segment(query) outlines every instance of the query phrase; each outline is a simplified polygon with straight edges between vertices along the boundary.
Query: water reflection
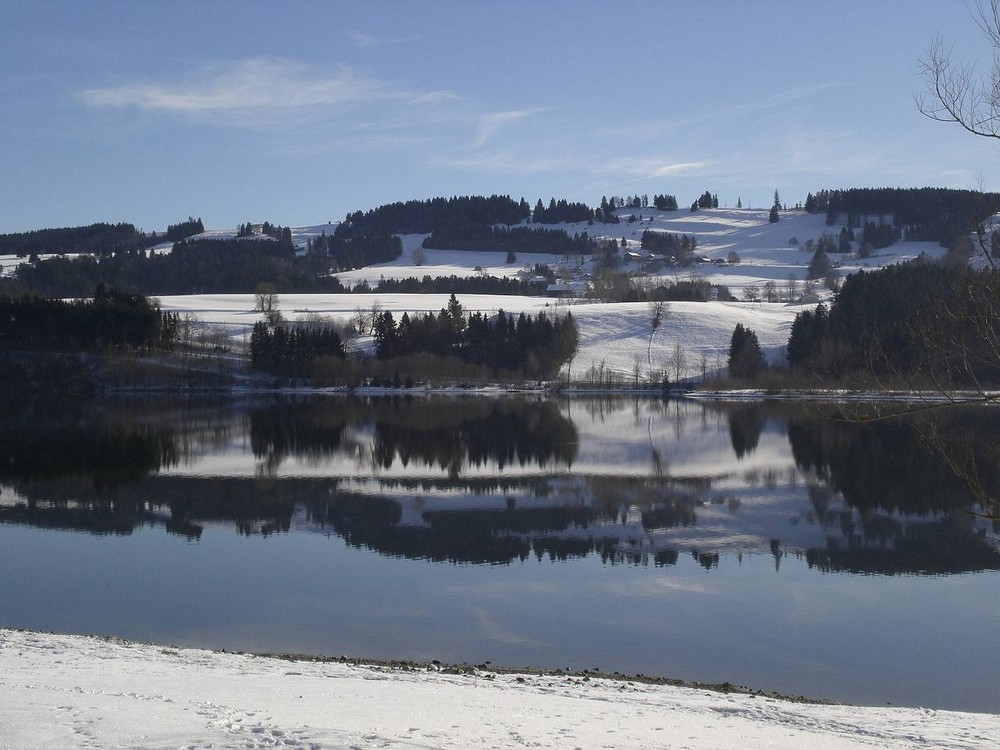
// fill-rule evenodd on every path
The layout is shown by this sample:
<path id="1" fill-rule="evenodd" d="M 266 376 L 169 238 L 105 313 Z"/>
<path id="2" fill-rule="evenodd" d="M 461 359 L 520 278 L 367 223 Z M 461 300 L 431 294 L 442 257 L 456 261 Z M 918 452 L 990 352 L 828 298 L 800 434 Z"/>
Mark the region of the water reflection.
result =
<path id="1" fill-rule="evenodd" d="M 566 401 L 529 398 L 436 398 L 276 400 L 262 402 L 177 404 L 126 402 L 71 415 L 13 415 L 0 424 L 0 523 L 124 536 L 146 526 L 197 541 L 209 526 L 223 524 L 251 536 L 295 531 L 334 535 L 351 546 L 395 557 L 453 563 L 506 564 L 531 558 L 558 561 L 595 556 L 609 564 L 670 566 L 686 555 L 710 571 L 752 555 L 772 556 L 776 572 L 789 556 L 817 570 L 875 574 L 943 574 L 1000 569 L 996 526 L 980 517 L 963 483 L 927 450 L 913 422 L 887 421 L 864 426 L 786 404 L 728 405 L 609 399 Z M 939 434 L 967 438 L 991 429 L 983 413 L 955 413 L 937 425 Z"/>
<path id="2" fill-rule="evenodd" d="M 252 453 L 271 471 L 291 455 L 315 461 L 360 448 L 366 442 L 358 437 L 371 431 L 369 458 L 376 468 L 390 469 L 398 462 L 404 469 L 412 464 L 444 469 L 455 479 L 467 469 L 493 465 L 500 471 L 511 465 L 546 467 L 552 465 L 570 467 L 576 455 L 577 436 L 574 424 L 561 415 L 557 404 L 551 401 L 514 399 L 454 399 L 430 398 L 392 398 L 369 400 L 286 401 L 253 410 L 250 419 Z"/>

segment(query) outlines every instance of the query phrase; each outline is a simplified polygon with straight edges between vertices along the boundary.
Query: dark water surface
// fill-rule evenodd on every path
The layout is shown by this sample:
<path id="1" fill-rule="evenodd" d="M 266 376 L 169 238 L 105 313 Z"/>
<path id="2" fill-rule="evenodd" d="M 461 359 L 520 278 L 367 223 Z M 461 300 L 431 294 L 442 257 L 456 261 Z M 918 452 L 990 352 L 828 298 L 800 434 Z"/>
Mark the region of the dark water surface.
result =
<path id="1" fill-rule="evenodd" d="M 452 398 L 439 396 L 404 400 L 328 398 L 234 402 L 135 401 L 49 411 L 36 407 L 0 418 L 0 626 L 112 635 L 153 642 L 229 649 L 617 671 L 721 682 L 852 702 L 1000 711 L 1000 531 L 925 444 L 929 430 L 913 420 L 890 420 L 866 426 L 831 418 L 825 407 L 782 404 L 727 405 L 623 399 Z M 947 445 L 983 446 L 996 434 L 992 410 L 952 414 L 934 428 Z"/>

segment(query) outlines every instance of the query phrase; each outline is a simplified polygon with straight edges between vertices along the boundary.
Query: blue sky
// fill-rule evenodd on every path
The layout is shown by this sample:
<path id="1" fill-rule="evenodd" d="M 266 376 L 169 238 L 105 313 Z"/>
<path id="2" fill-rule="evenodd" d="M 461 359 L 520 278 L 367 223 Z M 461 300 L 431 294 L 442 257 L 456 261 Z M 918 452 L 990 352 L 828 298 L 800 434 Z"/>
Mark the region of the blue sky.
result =
<path id="1" fill-rule="evenodd" d="M 266 220 L 292 226 L 341 220 L 346 212 L 410 198 L 499 193 L 533 201 L 552 196 L 598 204 L 602 195 L 671 193 L 686 205 L 707 189 L 725 205 L 768 205 L 776 188 L 786 203 L 802 201 L 810 190 L 860 186 L 937 186 L 1000 189 L 998 145 L 920 116 L 912 99 L 922 86 L 917 64 L 934 34 L 942 33 L 964 59 L 988 61 L 990 55 L 963 3 L 950 0 L 635 2 L 418 2 L 28 2 L 5 0 L 0 27 L 0 232 L 126 220 L 148 231 L 197 215 L 213 228 Z"/>

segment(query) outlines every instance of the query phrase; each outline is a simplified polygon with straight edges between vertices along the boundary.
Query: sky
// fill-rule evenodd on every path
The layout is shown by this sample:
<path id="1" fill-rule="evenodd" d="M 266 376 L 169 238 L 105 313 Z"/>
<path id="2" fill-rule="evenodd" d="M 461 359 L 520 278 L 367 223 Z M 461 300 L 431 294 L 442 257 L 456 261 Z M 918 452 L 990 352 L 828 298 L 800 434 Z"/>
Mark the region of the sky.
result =
<path id="1" fill-rule="evenodd" d="M 685 206 L 706 190 L 718 195 L 721 206 L 767 206 L 776 191 L 791 206 L 817 190 L 869 186 L 932 186 L 1000 190 L 1000 146 L 920 115 L 913 100 L 923 87 L 918 64 L 937 33 L 966 61 L 990 62 L 993 57 L 962 0 L 780 0 L 495 2 L 396 0 L 203 1 L 193 2 L 4 0 L 0 39 L 0 233 L 112 221 L 158 231 L 194 215 L 211 228 L 226 228 L 247 221 L 301 226 L 341 220 L 346 213 L 396 201 L 456 195 L 503 194 L 533 202 L 555 197 L 597 205 L 603 195 L 673 194 Z"/>

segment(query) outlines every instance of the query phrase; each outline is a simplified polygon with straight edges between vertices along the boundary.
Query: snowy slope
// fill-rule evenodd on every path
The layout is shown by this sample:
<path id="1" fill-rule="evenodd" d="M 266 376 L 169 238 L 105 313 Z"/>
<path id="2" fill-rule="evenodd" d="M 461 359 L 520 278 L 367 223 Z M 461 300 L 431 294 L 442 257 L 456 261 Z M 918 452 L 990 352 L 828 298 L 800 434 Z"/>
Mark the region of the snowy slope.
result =
<path id="1" fill-rule="evenodd" d="M 553 314 L 573 313 L 580 332 L 580 347 L 572 366 L 575 379 L 602 363 L 623 377 L 631 377 L 637 361 L 643 378 L 666 369 L 674 380 L 673 351 L 680 344 L 686 360 L 681 377 L 701 377 L 701 357 L 704 353 L 708 375 L 725 366 L 732 331 L 738 321 L 754 330 L 769 361 L 781 363 L 792 320 L 802 305 L 706 302 L 672 302 L 666 321 L 650 342 L 651 327 L 648 306 L 644 303 L 601 304 L 593 303 L 567 305 L 551 298 L 504 295 L 457 295 L 466 312 L 494 313 L 500 309 L 511 313 L 548 311 Z M 279 296 L 279 308 L 286 319 L 293 320 L 317 313 L 346 323 L 358 308 L 369 311 L 376 302 L 383 311 L 391 311 L 397 320 L 404 313 L 438 312 L 447 306 L 448 294 L 283 294 Z M 233 338 L 243 338 L 261 314 L 253 310 L 253 296 L 246 294 L 165 296 L 159 299 L 164 310 L 193 313 L 208 324 L 224 326 Z"/>
<path id="2" fill-rule="evenodd" d="M 470 747 L 665 748 L 774 748 L 828 750 L 839 748 L 888 748 L 991 749 L 1000 745 L 1000 722 L 995 715 L 894 708 L 866 708 L 789 702 L 768 697 L 575 676 L 495 674 L 484 667 L 464 675 L 434 668 L 394 668 L 276 659 L 67 636 L 0 630 L 0 747 L 26 750 L 87 747 L 94 748 L 466 748 Z"/>
<path id="3" fill-rule="evenodd" d="M 568 303 L 547 298 L 488 295 L 458 295 L 466 311 L 494 312 L 500 308 L 510 312 L 571 309 L 578 322 L 581 336 L 580 348 L 572 366 L 576 379 L 602 365 L 622 378 L 632 378 L 638 366 L 641 380 L 656 378 L 664 371 L 676 380 L 678 360 L 674 353 L 679 345 L 683 354 L 679 373 L 682 378 L 695 378 L 724 369 L 733 328 L 738 322 L 755 330 L 768 361 L 780 364 L 792 321 L 803 306 L 796 303 L 671 303 L 671 314 L 650 343 L 649 309 L 645 304 Z M 828 232 L 836 236 L 841 226 L 826 226 L 825 216 L 785 211 L 777 224 L 769 224 L 767 209 L 710 209 L 692 213 L 688 211 L 656 212 L 649 209 L 621 209 L 622 223 L 614 225 L 580 223 L 545 226 L 625 241 L 636 250 L 646 229 L 692 235 L 698 239 L 698 255 L 721 260 L 736 251 L 742 262 L 732 265 L 700 263 L 685 269 L 667 269 L 651 277 L 654 284 L 694 278 L 728 286 L 738 298 L 746 286 L 760 287 L 772 280 L 781 291 L 791 277 L 802 286 L 812 254 L 800 247 Z M 394 261 L 336 274 L 347 287 L 365 281 L 374 286 L 382 278 L 469 276 L 482 272 L 497 276 L 512 276 L 533 263 L 546 263 L 559 271 L 584 273 L 592 269 L 592 261 L 585 261 L 582 268 L 560 256 L 521 254 L 516 264 L 506 264 L 506 253 L 421 249 L 425 235 L 402 235 L 403 255 Z M 375 303 L 399 316 L 404 312 L 438 311 L 446 306 L 447 295 L 287 295 L 280 295 L 280 309 L 289 321 L 315 312 L 347 321 L 358 308 L 370 310 Z M 162 298 L 163 309 L 192 312 L 210 324 L 225 326 L 233 337 L 242 338 L 260 315 L 254 312 L 252 295 L 197 295 Z M 945 250 L 934 243 L 899 242 L 865 261 L 852 255 L 831 254 L 841 274 L 911 260 L 922 253 L 939 258 Z M 303 246 L 307 239 L 336 227 L 332 223 L 293 229 L 294 240 Z M 199 237 L 234 236 L 236 230 L 212 230 Z M 830 298 L 830 292 L 817 288 L 823 298 Z M 632 214 L 643 219 L 627 221 Z"/>

